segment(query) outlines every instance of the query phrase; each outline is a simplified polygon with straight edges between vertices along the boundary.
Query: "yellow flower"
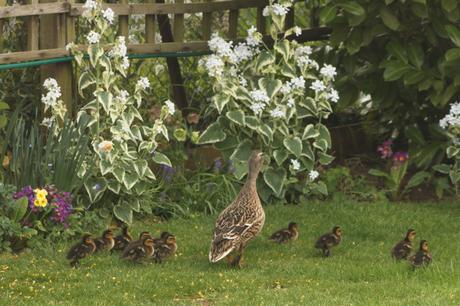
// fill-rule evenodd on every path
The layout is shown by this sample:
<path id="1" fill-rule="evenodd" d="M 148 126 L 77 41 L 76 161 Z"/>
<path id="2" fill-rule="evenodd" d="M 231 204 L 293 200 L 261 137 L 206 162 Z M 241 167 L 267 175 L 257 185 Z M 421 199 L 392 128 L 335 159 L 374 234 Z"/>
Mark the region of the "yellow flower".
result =
<path id="1" fill-rule="evenodd" d="M 42 193 L 37 193 L 36 195 L 36 199 L 41 200 L 46 200 L 46 196 Z"/>
<path id="2" fill-rule="evenodd" d="M 34 201 L 34 205 L 40 207 L 45 207 L 47 205 L 47 201 L 46 198 L 44 199 L 37 199 Z"/>
<path id="3" fill-rule="evenodd" d="M 38 189 L 38 188 L 34 190 L 34 192 L 38 198 L 39 197 L 46 198 L 46 197 L 48 194 L 48 192 L 44 189 Z"/>

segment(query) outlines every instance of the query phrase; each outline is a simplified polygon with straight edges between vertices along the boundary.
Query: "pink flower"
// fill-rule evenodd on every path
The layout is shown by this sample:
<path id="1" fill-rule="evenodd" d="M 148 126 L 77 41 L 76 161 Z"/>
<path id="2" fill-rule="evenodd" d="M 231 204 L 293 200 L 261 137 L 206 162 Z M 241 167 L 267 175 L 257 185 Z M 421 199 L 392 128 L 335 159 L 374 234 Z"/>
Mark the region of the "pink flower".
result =
<path id="1" fill-rule="evenodd" d="M 386 159 L 386 158 L 390 158 L 392 156 L 393 152 L 391 147 L 393 142 L 392 141 L 391 139 L 384 141 L 379 147 L 378 145 L 377 151 L 381 154 L 381 158 Z"/>

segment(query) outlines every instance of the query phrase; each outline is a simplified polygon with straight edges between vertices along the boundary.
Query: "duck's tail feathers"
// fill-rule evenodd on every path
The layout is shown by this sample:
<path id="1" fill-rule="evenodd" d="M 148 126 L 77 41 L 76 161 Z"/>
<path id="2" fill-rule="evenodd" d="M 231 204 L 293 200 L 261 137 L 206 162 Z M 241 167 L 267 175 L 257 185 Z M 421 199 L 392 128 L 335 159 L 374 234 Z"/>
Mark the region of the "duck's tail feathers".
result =
<path id="1" fill-rule="evenodd" d="M 217 262 L 228 255 L 229 254 L 234 250 L 234 241 L 232 240 L 227 239 L 223 238 L 217 239 L 219 238 L 215 238 L 212 242 L 211 244 L 211 248 L 209 254 L 209 261 L 213 263 Z"/>

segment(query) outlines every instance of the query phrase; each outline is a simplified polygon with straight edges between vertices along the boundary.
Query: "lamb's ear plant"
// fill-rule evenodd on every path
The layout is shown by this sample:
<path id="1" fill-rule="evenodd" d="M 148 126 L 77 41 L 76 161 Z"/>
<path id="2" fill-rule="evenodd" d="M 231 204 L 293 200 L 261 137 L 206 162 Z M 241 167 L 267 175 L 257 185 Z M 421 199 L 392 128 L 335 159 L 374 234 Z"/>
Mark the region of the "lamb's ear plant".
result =
<path id="1" fill-rule="evenodd" d="M 448 158 L 453 159 L 453 164 L 442 164 L 434 166 L 434 169 L 439 172 L 448 175 L 450 180 L 454 187 L 457 198 L 460 194 L 460 102 L 456 102 L 451 105 L 450 112 L 445 117 L 440 120 L 440 125 L 442 129 L 444 129 L 447 135 L 451 140 L 451 144 L 447 147 L 446 152 Z"/>
<path id="2" fill-rule="evenodd" d="M 262 149 L 269 161 L 263 172 L 261 184 L 262 196 L 266 201 L 270 196 L 283 197 L 287 186 L 294 185 L 309 186 L 309 191 L 327 195 L 327 189 L 324 183 L 317 179 L 319 174 L 317 169 L 332 162 L 333 157 L 328 153 L 331 147 L 331 138 L 328 128 L 322 123 L 332 112 L 331 102 L 337 102 L 339 98 L 338 93 L 332 86 L 336 73 L 335 67 L 325 64 L 321 67 L 313 58 L 314 47 L 300 45 L 295 39 L 302 31 L 297 27 L 287 30 L 283 37 L 279 38 L 279 33 L 284 32 L 285 16 L 292 3 L 283 1 L 279 3 L 271 2 L 262 13 L 271 20 L 269 33 L 273 41 L 273 46 L 267 46 L 262 40 L 262 36 L 253 26 L 248 30 L 246 41 L 238 43 L 227 42 L 215 32 L 208 44 L 213 53 L 202 61 L 202 66 L 213 80 L 214 95 L 208 114 L 218 112 L 218 118 L 200 135 L 199 144 L 213 144 L 232 160 L 236 169 L 235 174 L 240 179 L 247 173 L 247 160 L 252 149 L 257 148 Z M 293 35 L 294 41 L 286 38 Z"/>
<path id="3" fill-rule="evenodd" d="M 77 112 L 78 120 L 85 118 L 89 121 L 89 133 L 92 140 L 93 168 L 89 167 L 89 163 L 85 163 L 80 170 L 80 176 L 87 176 L 85 187 L 92 204 L 104 199 L 116 217 L 127 223 L 131 223 L 133 211 L 140 211 L 140 198 L 153 183 L 155 176 L 150 167 L 149 162 L 171 166 L 169 158 L 157 150 L 160 135 L 169 142 L 168 132 L 163 122 L 168 116 L 175 114 L 174 104 L 168 101 L 162 108 L 160 118 L 151 126 L 145 125 L 138 109 L 143 101 L 143 93 L 147 91 L 150 85 L 147 77 L 140 77 L 133 91 L 128 93 L 125 79 L 129 65 L 125 37 L 120 36 L 115 38 L 116 28 L 112 26 L 114 19 L 114 12 L 109 8 L 103 10 L 100 1 L 87 0 L 84 6 L 84 21 L 91 30 L 86 36 L 88 47 L 83 50 L 75 44 L 67 45 L 75 57 L 81 73 L 78 82 L 79 93 L 87 103 Z"/>

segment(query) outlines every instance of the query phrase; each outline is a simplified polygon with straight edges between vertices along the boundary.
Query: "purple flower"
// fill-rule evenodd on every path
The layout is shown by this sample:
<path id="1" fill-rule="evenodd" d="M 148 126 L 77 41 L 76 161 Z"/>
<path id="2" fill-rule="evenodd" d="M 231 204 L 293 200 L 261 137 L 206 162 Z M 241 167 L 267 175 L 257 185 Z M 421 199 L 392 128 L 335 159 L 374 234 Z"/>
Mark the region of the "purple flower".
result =
<path id="1" fill-rule="evenodd" d="M 163 163 L 160 167 L 162 170 L 162 175 L 163 179 L 167 182 L 171 182 L 176 172 L 176 169 L 167 165 L 163 165 Z"/>
<path id="2" fill-rule="evenodd" d="M 402 151 L 397 151 L 393 156 L 393 165 L 397 166 L 402 164 L 406 162 L 407 161 L 409 157 L 408 152 Z"/>
<path id="3" fill-rule="evenodd" d="M 222 160 L 219 158 L 215 160 L 214 163 L 214 171 L 216 172 L 220 172 L 220 171 L 222 168 Z"/>
<path id="4" fill-rule="evenodd" d="M 19 191 L 13 194 L 13 199 L 19 199 L 23 197 L 27 197 L 28 199 L 29 207 L 33 212 L 37 212 L 39 209 L 38 207 L 34 205 L 35 195 L 31 186 L 25 186 Z"/>
<path id="5" fill-rule="evenodd" d="M 392 148 L 391 148 L 393 141 L 390 139 L 385 141 L 379 146 L 378 145 L 377 151 L 381 154 L 381 158 L 385 158 L 383 159 L 389 158 L 393 155 Z"/>

